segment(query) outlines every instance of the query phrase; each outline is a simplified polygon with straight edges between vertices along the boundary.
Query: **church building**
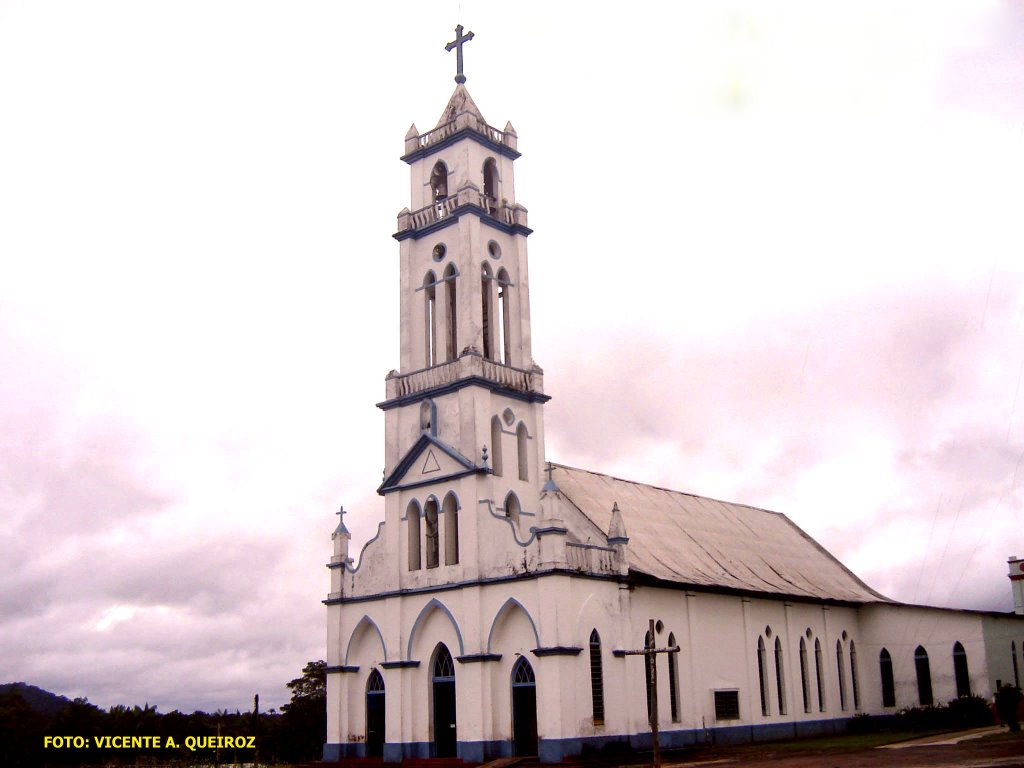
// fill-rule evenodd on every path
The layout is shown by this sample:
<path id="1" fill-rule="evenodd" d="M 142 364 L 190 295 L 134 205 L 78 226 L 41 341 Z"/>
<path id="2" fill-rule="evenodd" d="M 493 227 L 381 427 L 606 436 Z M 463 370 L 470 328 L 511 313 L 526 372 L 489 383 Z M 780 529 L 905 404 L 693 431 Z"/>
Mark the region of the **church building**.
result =
<path id="1" fill-rule="evenodd" d="M 840 731 L 856 713 L 881 715 L 973 694 L 990 699 L 999 683 L 1020 684 L 1024 653 L 1024 560 L 1009 561 L 1016 613 L 943 609 L 898 603 L 874 591 L 783 514 L 651 486 L 547 461 L 544 436 L 545 379 L 532 354 L 527 243 L 532 229 L 514 186 L 519 137 L 510 122 L 500 130 L 487 123 L 464 84 L 461 47 L 473 36 L 456 27 L 457 85 L 435 128 L 407 131 L 403 158 L 410 170 L 410 203 L 398 214 L 401 308 L 400 368 L 386 376 L 384 480 L 384 521 L 355 559 L 343 519 L 334 534 L 327 605 L 328 718 L 324 760 L 380 755 L 386 763 L 408 758 L 453 757 L 472 763 L 509 755 L 536 755 L 547 763 L 615 744 L 651 748 L 650 713 L 655 711 L 663 747 L 788 737 Z"/>

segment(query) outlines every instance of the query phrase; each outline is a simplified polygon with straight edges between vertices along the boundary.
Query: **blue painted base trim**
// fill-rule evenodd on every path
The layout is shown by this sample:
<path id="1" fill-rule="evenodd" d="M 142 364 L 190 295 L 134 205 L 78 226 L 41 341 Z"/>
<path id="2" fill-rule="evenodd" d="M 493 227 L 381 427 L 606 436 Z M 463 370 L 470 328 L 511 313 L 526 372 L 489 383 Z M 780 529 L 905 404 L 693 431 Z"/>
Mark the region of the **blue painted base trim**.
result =
<path id="1" fill-rule="evenodd" d="M 704 729 L 669 730 L 659 733 L 662 749 L 675 749 L 696 745 L 710 744 L 727 745 L 828 735 L 843 733 L 848 729 L 850 718 L 727 726 Z M 604 753 L 647 751 L 653 748 L 651 733 L 640 733 L 539 740 L 538 757 L 541 763 L 558 763 L 570 757 L 582 755 L 593 756 Z M 481 763 L 500 758 L 512 756 L 512 740 L 492 740 L 488 741 L 460 741 L 457 745 L 457 756 L 466 762 Z M 431 756 L 431 742 L 416 742 L 400 744 L 385 743 L 383 762 L 394 763 L 411 758 L 427 758 Z M 329 743 L 324 745 L 323 760 L 329 762 L 335 762 L 344 758 L 365 756 L 365 743 Z"/>

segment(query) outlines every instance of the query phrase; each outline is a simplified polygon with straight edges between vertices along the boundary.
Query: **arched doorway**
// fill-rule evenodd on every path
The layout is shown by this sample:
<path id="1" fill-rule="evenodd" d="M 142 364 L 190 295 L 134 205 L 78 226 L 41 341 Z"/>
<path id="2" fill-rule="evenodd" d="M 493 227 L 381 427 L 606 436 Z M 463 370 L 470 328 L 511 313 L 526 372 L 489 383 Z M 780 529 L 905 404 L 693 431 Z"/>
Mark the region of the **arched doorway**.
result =
<path id="1" fill-rule="evenodd" d="M 535 676 L 531 666 L 525 657 L 520 656 L 513 666 L 511 677 L 513 749 L 514 756 L 528 756 L 537 755 L 537 725 Z"/>
<path id="2" fill-rule="evenodd" d="M 385 688 L 383 678 L 378 670 L 373 669 L 367 681 L 366 690 L 366 755 L 370 757 L 382 756 L 385 737 Z"/>
<path id="3" fill-rule="evenodd" d="M 432 666 L 432 703 L 433 725 L 433 757 L 457 757 L 456 700 L 455 675 L 453 660 L 449 651 L 443 644 L 439 644 L 435 650 Z"/>

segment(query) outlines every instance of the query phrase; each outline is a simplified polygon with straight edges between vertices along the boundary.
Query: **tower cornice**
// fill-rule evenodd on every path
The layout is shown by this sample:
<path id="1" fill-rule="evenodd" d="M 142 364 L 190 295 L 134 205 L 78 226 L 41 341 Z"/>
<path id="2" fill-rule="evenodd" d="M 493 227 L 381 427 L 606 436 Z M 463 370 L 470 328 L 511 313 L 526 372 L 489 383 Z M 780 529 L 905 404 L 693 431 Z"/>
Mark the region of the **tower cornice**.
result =
<path id="1" fill-rule="evenodd" d="M 438 203 L 434 203 L 412 212 L 404 210 L 398 215 L 398 231 L 392 235 L 398 242 L 410 238 L 417 239 L 438 231 L 456 223 L 461 216 L 468 214 L 477 215 L 483 224 L 508 234 L 520 234 L 527 237 L 534 231 L 527 226 L 528 212 L 524 205 L 496 206 L 485 196 L 477 192 L 465 195 L 461 191 L 459 195 Z"/>
<path id="2" fill-rule="evenodd" d="M 518 159 L 521 155 L 514 146 L 516 140 L 514 132 L 499 130 L 477 120 L 472 124 L 456 129 L 460 116 L 455 120 L 418 136 L 406 138 L 406 153 L 400 159 L 410 165 L 419 160 L 442 150 L 465 138 L 475 142 L 513 160 Z"/>

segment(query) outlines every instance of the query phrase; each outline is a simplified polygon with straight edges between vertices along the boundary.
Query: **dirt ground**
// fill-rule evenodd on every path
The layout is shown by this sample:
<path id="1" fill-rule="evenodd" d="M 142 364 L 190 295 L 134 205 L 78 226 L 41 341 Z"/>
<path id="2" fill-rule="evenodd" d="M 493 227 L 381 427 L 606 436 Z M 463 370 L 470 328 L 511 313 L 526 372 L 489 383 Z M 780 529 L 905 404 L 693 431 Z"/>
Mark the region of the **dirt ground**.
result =
<path id="1" fill-rule="evenodd" d="M 1024 733 L 1003 733 L 950 745 L 909 746 L 901 749 L 873 748 L 831 748 L 796 750 L 784 746 L 774 747 L 770 745 L 708 749 L 688 757 L 683 761 L 666 761 L 665 767 L 695 768 L 706 766 L 717 768 L 732 768 L 739 766 L 746 768 L 1024 768 Z"/>

